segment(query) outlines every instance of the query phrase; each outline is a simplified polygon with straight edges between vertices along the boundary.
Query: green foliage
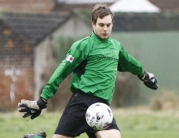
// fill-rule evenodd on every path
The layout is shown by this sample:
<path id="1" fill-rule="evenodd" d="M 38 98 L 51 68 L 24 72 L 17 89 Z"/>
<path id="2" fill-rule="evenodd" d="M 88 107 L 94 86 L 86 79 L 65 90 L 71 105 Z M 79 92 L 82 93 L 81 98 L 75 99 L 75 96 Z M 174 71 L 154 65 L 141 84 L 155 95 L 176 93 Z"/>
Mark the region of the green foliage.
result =
<path id="1" fill-rule="evenodd" d="M 126 109 L 113 109 L 115 118 L 116 118 L 117 123 L 119 126 L 122 134 L 122 138 L 170 138 L 178 138 L 179 134 L 178 133 L 179 128 L 178 119 L 179 112 L 174 110 L 169 112 L 168 111 L 164 111 L 160 112 L 151 111 L 145 108 L 137 108 L 129 109 L 124 108 Z M 50 113 L 43 112 L 40 117 L 37 118 L 33 120 L 29 119 L 30 118 L 26 119 L 22 118 L 20 113 L 12 113 L 0 114 L 0 133 L 1 131 L 0 137 L 7 138 L 21 137 L 25 134 L 29 133 L 33 133 L 37 131 L 42 130 L 46 132 L 47 134 L 47 138 L 48 138 L 52 137 L 59 120 L 59 118 L 61 114 L 60 112 Z M 83 134 L 79 137 L 83 138 L 87 138 L 86 134 Z"/>

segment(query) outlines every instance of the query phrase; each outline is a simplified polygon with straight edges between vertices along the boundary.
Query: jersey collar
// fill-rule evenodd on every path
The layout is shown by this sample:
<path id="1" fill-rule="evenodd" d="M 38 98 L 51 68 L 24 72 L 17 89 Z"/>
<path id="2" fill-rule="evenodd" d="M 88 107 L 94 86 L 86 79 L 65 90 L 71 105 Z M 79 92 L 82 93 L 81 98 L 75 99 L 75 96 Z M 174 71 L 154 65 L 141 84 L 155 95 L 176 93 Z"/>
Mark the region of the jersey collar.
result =
<path id="1" fill-rule="evenodd" d="M 91 37 L 95 39 L 96 40 L 100 41 L 101 42 L 109 42 L 109 37 L 106 39 L 102 39 L 95 34 L 94 31 L 93 31 L 91 35 Z"/>

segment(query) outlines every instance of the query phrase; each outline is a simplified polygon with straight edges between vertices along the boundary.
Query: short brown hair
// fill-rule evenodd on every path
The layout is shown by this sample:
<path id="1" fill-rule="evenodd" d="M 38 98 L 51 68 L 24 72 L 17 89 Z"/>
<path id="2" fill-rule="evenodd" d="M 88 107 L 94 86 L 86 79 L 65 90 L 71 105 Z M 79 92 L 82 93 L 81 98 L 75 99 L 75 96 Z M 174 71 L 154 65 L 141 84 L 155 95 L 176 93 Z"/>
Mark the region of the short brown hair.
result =
<path id="1" fill-rule="evenodd" d="M 93 7 L 92 14 L 92 21 L 95 25 L 96 24 L 98 17 L 102 19 L 106 16 L 111 15 L 112 21 L 113 23 L 113 16 L 114 16 L 109 7 L 105 4 L 97 4 Z"/>

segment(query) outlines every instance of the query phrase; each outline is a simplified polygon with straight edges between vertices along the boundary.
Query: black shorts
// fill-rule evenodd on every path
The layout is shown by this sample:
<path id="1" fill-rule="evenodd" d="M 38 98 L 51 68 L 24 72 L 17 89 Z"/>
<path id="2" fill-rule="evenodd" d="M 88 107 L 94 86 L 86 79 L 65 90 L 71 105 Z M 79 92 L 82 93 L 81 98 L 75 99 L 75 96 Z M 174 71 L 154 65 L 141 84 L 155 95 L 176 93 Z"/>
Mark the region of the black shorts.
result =
<path id="1" fill-rule="evenodd" d="M 74 137 L 78 136 L 82 133 L 86 132 L 86 133 L 89 137 L 90 138 L 96 138 L 95 135 L 96 130 L 95 130 L 88 126 L 85 119 L 85 114 L 88 107 L 92 104 L 97 102 L 101 102 L 106 104 L 108 103 L 104 100 L 95 96 L 81 92 L 76 92 L 78 93 L 73 94 L 65 108 L 65 109 L 62 115 L 56 130 L 55 133 L 56 134 L 64 135 L 65 136 Z M 112 123 L 107 129 L 107 130 L 111 129 L 115 129 L 119 130 L 119 129 L 114 118 L 113 119 Z"/>

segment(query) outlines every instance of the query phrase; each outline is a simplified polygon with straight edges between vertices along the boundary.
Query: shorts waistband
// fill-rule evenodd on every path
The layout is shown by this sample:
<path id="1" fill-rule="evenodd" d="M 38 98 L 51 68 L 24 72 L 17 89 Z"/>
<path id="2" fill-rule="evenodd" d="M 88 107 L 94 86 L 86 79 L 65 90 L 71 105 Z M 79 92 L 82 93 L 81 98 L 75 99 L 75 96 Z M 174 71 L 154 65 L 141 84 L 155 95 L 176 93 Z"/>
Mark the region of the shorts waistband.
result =
<path id="1" fill-rule="evenodd" d="M 108 105 L 109 105 L 107 101 L 104 99 L 96 96 L 91 93 L 86 93 L 80 90 L 78 90 L 73 94 L 78 95 L 91 96 L 96 99 L 100 102 L 104 103 Z"/>

